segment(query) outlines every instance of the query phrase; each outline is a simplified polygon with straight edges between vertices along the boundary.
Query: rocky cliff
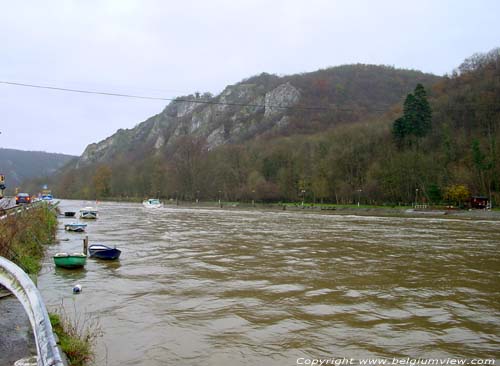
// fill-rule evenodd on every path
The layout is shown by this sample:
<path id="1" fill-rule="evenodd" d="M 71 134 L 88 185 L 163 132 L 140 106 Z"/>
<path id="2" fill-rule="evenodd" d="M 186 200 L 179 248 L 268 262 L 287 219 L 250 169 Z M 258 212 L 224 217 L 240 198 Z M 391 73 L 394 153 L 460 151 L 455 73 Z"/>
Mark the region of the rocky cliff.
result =
<path id="1" fill-rule="evenodd" d="M 285 134 L 300 125 L 303 130 L 308 121 L 315 120 L 305 132 L 314 133 L 319 129 L 331 127 L 332 123 L 339 123 L 352 121 L 380 111 L 381 104 L 387 108 L 397 102 L 419 82 L 427 84 L 437 81 L 438 77 L 414 71 L 400 70 L 383 66 L 361 65 L 348 65 L 305 74 L 280 77 L 274 75 L 264 74 L 247 79 L 237 84 L 228 86 L 218 96 L 213 96 L 208 93 L 184 96 L 173 101 L 160 113 L 150 118 L 131 129 L 120 129 L 115 134 L 100 142 L 89 145 L 76 164 L 76 168 L 95 163 L 110 161 L 118 156 L 127 156 L 133 158 L 137 155 L 168 154 L 181 136 L 189 136 L 205 139 L 209 150 L 223 144 L 244 142 L 257 136 L 271 133 L 277 135 Z M 312 105 L 325 107 L 321 113 L 306 109 Z M 342 113 L 337 112 L 348 107 L 351 113 Z"/>

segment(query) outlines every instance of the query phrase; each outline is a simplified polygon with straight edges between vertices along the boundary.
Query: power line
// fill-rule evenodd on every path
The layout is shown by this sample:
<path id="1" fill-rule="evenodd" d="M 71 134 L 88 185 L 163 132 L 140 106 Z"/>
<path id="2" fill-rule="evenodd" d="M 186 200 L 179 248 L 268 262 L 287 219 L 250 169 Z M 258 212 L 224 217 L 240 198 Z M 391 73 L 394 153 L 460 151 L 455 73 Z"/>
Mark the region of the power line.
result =
<path id="1" fill-rule="evenodd" d="M 269 105 L 246 103 L 236 103 L 205 100 L 176 98 L 156 97 L 151 96 L 115 93 L 91 90 L 75 89 L 58 87 L 54 86 L 22 83 L 6 81 L 0 81 L 0 84 L 4 84 L 8 85 L 41 89 L 45 89 L 66 92 L 109 96 L 129 98 L 152 100 L 157 100 L 175 102 L 196 103 L 200 104 L 215 105 L 237 106 L 241 107 L 272 108 L 278 109 L 320 111 L 354 111 L 354 109 L 332 107 L 312 106 L 293 106 L 273 105 Z M 370 111 L 386 112 L 388 110 L 386 109 L 369 108 Z"/>
<path id="2" fill-rule="evenodd" d="M 245 103 L 222 102 L 214 100 L 186 99 L 182 98 L 174 98 L 158 97 L 142 95 L 116 93 L 92 90 L 76 89 L 59 87 L 47 85 L 33 84 L 4 81 L 0 80 L 0 84 L 50 90 L 77 93 L 99 95 L 128 98 L 151 100 L 157 100 L 180 103 L 193 103 L 209 105 L 219 105 L 245 107 L 268 108 L 291 110 L 320 111 L 353 112 L 365 111 L 378 112 L 389 112 L 394 105 L 386 106 L 386 108 L 368 108 L 361 105 L 358 109 L 348 108 L 342 108 L 335 106 L 294 106 L 272 105 Z M 478 110 L 483 110 L 498 112 L 500 108 L 481 107 L 476 105 L 462 103 L 461 107 L 471 106 Z M 447 111 L 457 111 L 462 109 L 448 107 L 443 110 Z"/>

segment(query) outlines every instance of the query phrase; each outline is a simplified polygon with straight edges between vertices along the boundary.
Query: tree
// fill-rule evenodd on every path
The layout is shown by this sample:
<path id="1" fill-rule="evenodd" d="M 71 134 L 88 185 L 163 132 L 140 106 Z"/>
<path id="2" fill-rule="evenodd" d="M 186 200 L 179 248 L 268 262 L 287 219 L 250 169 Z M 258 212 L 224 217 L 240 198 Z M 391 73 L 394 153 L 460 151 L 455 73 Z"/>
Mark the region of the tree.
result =
<path id="1" fill-rule="evenodd" d="M 413 94 L 409 93 L 405 99 L 403 111 L 403 116 L 394 121 L 392 131 L 393 139 L 398 147 L 403 147 L 405 142 L 412 146 L 412 137 L 421 138 L 425 136 L 431 131 L 432 111 L 427 99 L 426 91 L 422 84 L 418 84 L 415 89 Z"/>
<path id="2" fill-rule="evenodd" d="M 93 183 L 95 191 L 96 198 L 100 198 L 109 196 L 111 192 L 110 188 L 111 174 L 111 169 L 105 165 L 100 165 L 97 169 L 93 177 Z"/>
<path id="3" fill-rule="evenodd" d="M 431 108 L 427 100 L 427 95 L 425 89 L 422 84 L 418 84 L 414 91 L 413 111 L 412 132 L 418 137 L 423 137 L 429 133 L 431 129 L 432 125 L 432 113 Z"/>
<path id="4" fill-rule="evenodd" d="M 467 201 L 470 197 L 470 193 L 468 189 L 465 185 L 453 185 L 451 186 L 446 188 L 444 198 L 451 203 L 457 204 L 460 208 L 463 204 L 463 202 Z"/>

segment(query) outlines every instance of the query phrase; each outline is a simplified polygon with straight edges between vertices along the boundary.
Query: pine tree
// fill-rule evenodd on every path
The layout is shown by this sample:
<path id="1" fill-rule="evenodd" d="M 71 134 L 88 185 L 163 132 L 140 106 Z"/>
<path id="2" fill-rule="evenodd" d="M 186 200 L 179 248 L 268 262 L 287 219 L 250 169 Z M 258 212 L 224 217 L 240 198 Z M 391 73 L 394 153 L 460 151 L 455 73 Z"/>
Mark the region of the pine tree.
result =
<path id="1" fill-rule="evenodd" d="M 394 141 L 400 148 L 404 146 L 406 141 L 411 146 L 411 136 L 415 136 L 417 138 L 421 138 L 427 135 L 431 129 L 432 112 L 429 103 L 428 104 L 425 88 L 420 84 L 418 84 L 415 89 L 413 94 L 409 93 L 405 100 L 403 110 L 403 116 L 394 121 L 392 130 Z"/>
<path id="2" fill-rule="evenodd" d="M 429 133 L 431 129 L 432 113 L 431 108 L 427 100 L 427 95 L 425 89 L 422 84 L 418 84 L 414 91 L 415 101 L 414 105 L 415 109 L 414 111 L 415 115 L 415 124 L 413 129 L 413 133 L 418 137 L 423 137 Z"/>

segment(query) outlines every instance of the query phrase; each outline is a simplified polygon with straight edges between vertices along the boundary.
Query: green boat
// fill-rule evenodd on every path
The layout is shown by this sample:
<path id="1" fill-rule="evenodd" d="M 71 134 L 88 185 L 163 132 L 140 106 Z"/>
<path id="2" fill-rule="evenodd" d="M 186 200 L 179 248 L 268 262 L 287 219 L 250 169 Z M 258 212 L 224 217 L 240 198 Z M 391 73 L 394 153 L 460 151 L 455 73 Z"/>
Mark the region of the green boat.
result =
<path id="1" fill-rule="evenodd" d="M 65 253 L 58 253 L 53 256 L 53 258 L 56 266 L 69 269 L 85 267 L 87 256 L 82 253 L 75 253 L 71 254 Z"/>

